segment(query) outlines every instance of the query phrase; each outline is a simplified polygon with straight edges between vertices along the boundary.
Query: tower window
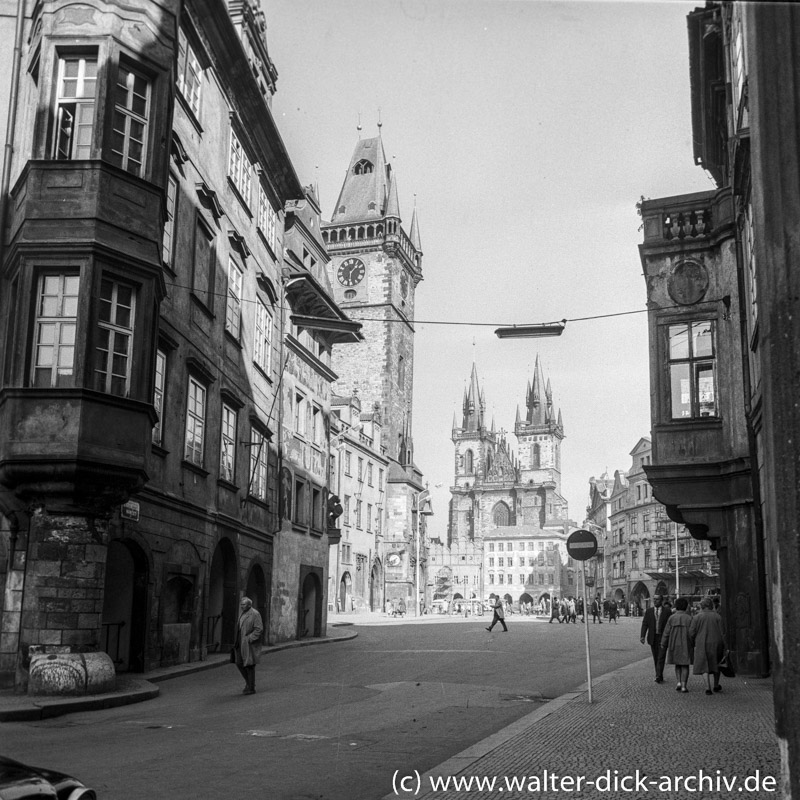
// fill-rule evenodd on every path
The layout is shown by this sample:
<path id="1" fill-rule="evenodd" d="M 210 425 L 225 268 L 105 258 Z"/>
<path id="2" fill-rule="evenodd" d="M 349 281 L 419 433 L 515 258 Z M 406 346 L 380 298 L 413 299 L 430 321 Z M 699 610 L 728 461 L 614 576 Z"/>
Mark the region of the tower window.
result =
<path id="1" fill-rule="evenodd" d="M 465 454 L 465 472 L 468 474 L 472 474 L 474 471 L 474 458 L 473 454 L 471 450 L 467 450 Z"/>
<path id="2" fill-rule="evenodd" d="M 368 159 L 363 159 L 356 163 L 353 171 L 355 175 L 368 174 L 374 172 L 374 165 Z"/>

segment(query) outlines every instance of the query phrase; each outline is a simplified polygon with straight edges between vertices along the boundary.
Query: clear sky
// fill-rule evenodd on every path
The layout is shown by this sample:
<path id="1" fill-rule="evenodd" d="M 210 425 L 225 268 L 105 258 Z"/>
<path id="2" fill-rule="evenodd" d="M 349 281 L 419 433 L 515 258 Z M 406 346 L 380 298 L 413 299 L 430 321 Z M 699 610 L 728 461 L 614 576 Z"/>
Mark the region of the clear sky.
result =
<path id="1" fill-rule="evenodd" d="M 640 197 L 656 198 L 714 188 L 711 179 L 693 164 L 686 14 L 702 3 L 463 0 L 262 0 L 267 18 L 269 49 L 279 73 L 273 112 L 302 183 L 318 184 L 324 217 L 329 219 L 358 137 L 359 114 L 364 138 L 376 135 L 379 109 L 385 150 L 397 176 L 403 225 L 408 232 L 415 201 L 420 224 L 424 280 L 417 288 L 413 435 L 416 461 L 434 493 L 430 534 L 445 536 L 454 465 L 451 431 L 454 411 L 460 424 L 463 393 L 474 362 L 485 391 L 488 418 L 507 431 L 513 449 L 516 406 L 523 407 L 537 352 L 563 417 L 562 488 L 573 521 L 584 520 L 589 477 L 631 468 L 630 450 L 650 431 L 647 319 L 645 313 L 568 323 L 560 339 L 497 340 L 493 327 L 644 310 L 646 297 L 637 245 L 643 241 L 635 206 Z M 484 323 L 476 326 L 427 324 L 423 321 Z"/>

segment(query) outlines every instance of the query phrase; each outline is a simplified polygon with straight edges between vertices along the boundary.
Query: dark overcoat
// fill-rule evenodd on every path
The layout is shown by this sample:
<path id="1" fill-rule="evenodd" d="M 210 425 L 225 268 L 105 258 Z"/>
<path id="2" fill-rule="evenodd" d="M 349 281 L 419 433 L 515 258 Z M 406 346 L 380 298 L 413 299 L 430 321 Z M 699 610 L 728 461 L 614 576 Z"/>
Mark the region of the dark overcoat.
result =
<path id="1" fill-rule="evenodd" d="M 702 609 L 693 619 L 690 627 L 689 638 L 694 647 L 693 674 L 719 673 L 719 663 L 723 654 L 725 644 L 721 616 L 712 610 Z"/>

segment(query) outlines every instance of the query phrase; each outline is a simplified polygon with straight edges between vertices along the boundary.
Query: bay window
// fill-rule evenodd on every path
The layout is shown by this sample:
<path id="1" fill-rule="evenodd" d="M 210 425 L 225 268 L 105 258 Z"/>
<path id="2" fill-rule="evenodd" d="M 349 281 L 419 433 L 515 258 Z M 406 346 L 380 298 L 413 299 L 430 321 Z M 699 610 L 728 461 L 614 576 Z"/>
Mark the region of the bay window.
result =
<path id="1" fill-rule="evenodd" d="M 129 390 L 135 303 L 135 290 L 130 286 L 109 278 L 102 278 L 101 283 L 98 311 L 97 334 L 97 344 L 95 350 L 95 389 L 120 396 L 128 396 Z"/>
<path id="2" fill-rule="evenodd" d="M 56 274 L 40 276 L 38 285 L 35 327 L 35 346 L 32 381 L 35 387 L 50 387 L 72 385 L 78 309 L 79 275 Z"/>
<path id="3" fill-rule="evenodd" d="M 715 380 L 714 328 L 711 320 L 701 320 L 692 322 L 668 326 L 668 359 L 671 403 L 671 419 L 714 417 L 718 415 Z"/>
<path id="4" fill-rule="evenodd" d="M 110 161 L 130 173 L 140 177 L 144 174 L 150 99 L 150 83 L 144 76 L 123 64 L 119 64 L 116 86 Z"/>
<path id="5" fill-rule="evenodd" d="M 59 59 L 58 66 L 58 83 L 55 118 L 56 128 L 53 144 L 53 158 L 70 160 L 87 159 L 91 157 L 94 127 L 97 78 L 97 58 L 72 56 Z"/>

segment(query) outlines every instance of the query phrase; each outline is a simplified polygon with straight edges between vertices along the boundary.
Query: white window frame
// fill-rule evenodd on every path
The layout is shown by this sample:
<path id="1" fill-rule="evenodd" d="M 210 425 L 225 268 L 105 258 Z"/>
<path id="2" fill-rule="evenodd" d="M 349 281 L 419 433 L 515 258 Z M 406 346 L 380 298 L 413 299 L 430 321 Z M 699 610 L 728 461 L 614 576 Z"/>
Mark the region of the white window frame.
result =
<path id="1" fill-rule="evenodd" d="M 161 447 L 163 439 L 163 415 L 166 379 L 167 354 L 164 350 L 158 349 L 156 355 L 154 382 L 154 390 L 153 403 L 158 419 L 153 428 L 152 433 L 152 443 Z"/>
<path id="2" fill-rule="evenodd" d="M 37 306 L 35 322 L 35 346 L 31 377 L 32 386 L 49 387 L 72 385 L 79 304 L 80 279 L 77 273 L 50 273 L 40 275 L 37 292 Z M 45 295 L 45 288 L 49 293 Z"/>
<path id="3" fill-rule="evenodd" d="M 243 272 L 233 258 L 229 258 L 228 267 L 228 280 L 226 309 L 225 330 L 238 341 L 240 337 L 243 276 Z"/>
<path id="4" fill-rule="evenodd" d="M 236 410 L 226 403 L 223 403 L 221 417 L 220 458 L 219 477 L 233 484 L 235 477 L 235 470 L 238 414 Z"/>
<path id="5" fill-rule="evenodd" d="M 184 459 L 188 462 L 202 467 L 204 454 L 206 399 L 206 387 L 195 378 L 190 376 L 188 385 L 186 415 L 186 435 L 184 453 Z"/>
<path id="6" fill-rule="evenodd" d="M 52 158 L 62 160 L 83 160 L 91 157 L 94 144 L 98 61 L 97 57 L 77 56 L 60 57 L 58 64 L 57 93 L 55 116 L 55 128 L 53 138 Z M 78 64 L 77 76 L 66 76 L 67 64 Z M 75 81 L 75 91 L 68 91 L 64 85 Z"/>
<path id="7" fill-rule="evenodd" d="M 110 277 L 102 277 L 98 304 L 97 337 L 94 371 L 96 389 L 117 396 L 127 397 L 130 391 L 136 305 L 136 291 L 133 286 Z M 129 306 L 120 300 L 120 289 L 130 293 Z M 102 336 L 107 336 L 106 346 L 102 346 Z M 108 309 L 107 319 L 103 319 L 105 309 Z M 110 296 L 106 297 L 106 286 L 110 291 Z"/>
<path id="8" fill-rule="evenodd" d="M 250 202 L 251 188 L 251 175 L 252 169 L 241 142 L 233 129 L 231 129 L 228 174 L 239 193 L 248 206 Z"/>
<path id="9" fill-rule="evenodd" d="M 167 266 L 172 267 L 173 261 L 173 244 L 175 228 L 175 217 L 177 205 L 177 198 L 178 182 L 174 175 L 170 174 L 168 180 L 166 198 L 166 219 L 163 230 L 162 241 L 162 262 Z"/>
<path id="10" fill-rule="evenodd" d="M 268 448 L 266 436 L 255 427 L 251 427 L 250 448 L 250 464 L 249 495 L 262 501 L 267 501 Z"/>
<path id="11" fill-rule="evenodd" d="M 268 375 L 271 369 L 273 325 L 274 325 L 273 316 L 261 298 L 257 298 L 254 334 L 254 363 Z"/>
<path id="12" fill-rule="evenodd" d="M 257 227 L 260 229 L 273 253 L 277 253 L 277 215 L 271 203 L 263 186 L 259 186 L 259 198 L 257 218 Z"/>
<path id="13" fill-rule="evenodd" d="M 118 67 L 117 80 L 115 87 L 115 104 L 112 125 L 111 161 L 124 170 L 139 177 L 144 177 L 147 166 L 147 149 L 151 99 L 151 82 L 145 75 L 127 64 L 120 63 Z M 125 94 L 125 103 L 119 103 L 121 89 Z M 140 150 L 137 156 L 137 146 Z M 121 150 L 117 145 L 121 143 Z"/>
<path id="14" fill-rule="evenodd" d="M 195 53 L 183 30 L 179 30 L 179 49 L 177 69 L 177 87 L 193 113 L 199 120 L 201 98 L 203 71 Z"/>

